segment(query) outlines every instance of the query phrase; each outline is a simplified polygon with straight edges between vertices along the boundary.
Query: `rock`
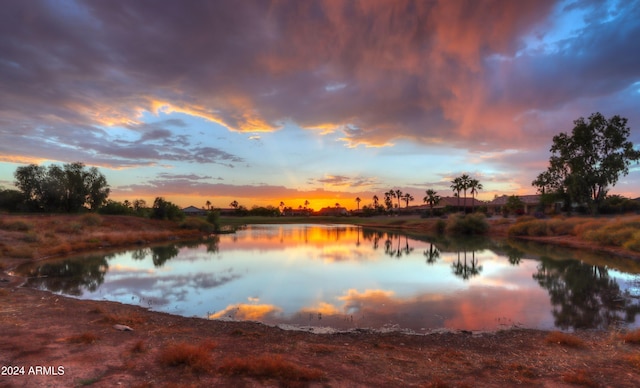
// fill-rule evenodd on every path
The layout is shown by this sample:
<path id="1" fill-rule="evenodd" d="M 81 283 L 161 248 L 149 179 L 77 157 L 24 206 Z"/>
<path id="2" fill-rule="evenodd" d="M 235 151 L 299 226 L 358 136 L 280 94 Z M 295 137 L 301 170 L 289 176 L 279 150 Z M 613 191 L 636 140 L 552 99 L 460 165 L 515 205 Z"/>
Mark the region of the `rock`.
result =
<path id="1" fill-rule="evenodd" d="M 118 324 L 113 325 L 114 329 L 121 331 L 132 331 L 134 330 L 130 327 L 125 325 Z"/>

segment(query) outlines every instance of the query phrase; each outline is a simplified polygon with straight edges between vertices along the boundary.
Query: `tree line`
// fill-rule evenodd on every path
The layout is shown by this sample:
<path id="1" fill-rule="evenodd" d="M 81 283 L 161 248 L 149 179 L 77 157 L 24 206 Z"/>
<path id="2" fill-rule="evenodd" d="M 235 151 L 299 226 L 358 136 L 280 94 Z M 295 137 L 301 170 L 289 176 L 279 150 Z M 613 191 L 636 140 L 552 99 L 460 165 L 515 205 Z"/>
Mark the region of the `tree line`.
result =
<path id="1" fill-rule="evenodd" d="M 86 167 L 82 162 L 75 162 L 61 165 L 53 164 L 47 167 L 34 164 L 18 167 L 14 173 L 16 190 L 6 189 L 0 189 L 0 208 L 8 211 L 23 212 L 62 213 L 75 213 L 83 211 L 95 211 L 103 214 L 134 215 L 160 219 L 180 220 L 184 218 L 184 214 L 178 206 L 160 197 L 155 198 L 153 205 L 149 208 L 143 199 L 137 199 L 132 202 L 126 201 L 120 202 L 109 199 L 110 187 L 105 176 L 95 167 Z"/>

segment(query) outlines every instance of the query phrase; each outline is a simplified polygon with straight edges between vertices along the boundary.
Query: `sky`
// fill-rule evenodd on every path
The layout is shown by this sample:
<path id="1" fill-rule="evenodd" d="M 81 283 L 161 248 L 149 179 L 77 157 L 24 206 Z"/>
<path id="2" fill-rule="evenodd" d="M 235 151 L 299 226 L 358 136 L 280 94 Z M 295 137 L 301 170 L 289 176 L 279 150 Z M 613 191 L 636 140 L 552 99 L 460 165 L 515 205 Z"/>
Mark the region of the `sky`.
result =
<path id="1" fill-rule="evenodd" d="M 447 0 L 419 1 L 385 0 L 321 1 L 273 0 L 213 1 L 121 0 L 99 1 L 65 0 L 4 0 L 0 9 L 0 187 L 13 188 L 15 169 L 22 165 L 78 162 L 98 167 L 110 183 L 112 200 L 145 199 L 150 205 L 158 195 L 179 205 L 228 207 L 232 200 L 244 206 L 309 206 L 316 209 L 337 204 L 349 208 L 370 204 L 374 196 L 396 188 L 415 197 L 411 205 L 420 205 L 428 188 L 450 197 L 451 179 L 466 173 L 483 183 L 478 199 L 491 200 L 495 195 L 535 194 L 531 182 L 547 167 L 553 135 L 571 131 L 574 120 L 599 112 L 608 117 L 619 115 L 628 119 L 632 143 L 640 144 L 640 0 L 601 1 L 549 0 Z M 640 196 L 640 168 L 634 165 L 610 192 L 634 198 Z"/>

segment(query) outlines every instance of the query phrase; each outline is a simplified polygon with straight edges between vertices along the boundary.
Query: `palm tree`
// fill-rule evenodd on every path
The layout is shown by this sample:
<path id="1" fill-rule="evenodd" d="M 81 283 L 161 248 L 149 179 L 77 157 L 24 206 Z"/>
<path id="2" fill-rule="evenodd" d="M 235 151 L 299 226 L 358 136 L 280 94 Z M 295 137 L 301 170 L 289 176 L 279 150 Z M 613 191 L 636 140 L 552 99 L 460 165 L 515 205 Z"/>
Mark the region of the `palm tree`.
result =
<path id="1" fill-rule="evenodd" d="M 239 203 L 235 200 L 231 202 L 230 205 L 232 207 L 235 209 L 238 209 L 239 205 Z"/>
<path id="2" fill-rule="evenodd" d="M 409 202 L 414 200 L 414 198 L 411 194 L 407 193 L 402 197 L 406 204 L 405 208 L 409 208 L 408 207 Z"/>
<path id="3" fill-rule="evenodd" d="M 206 202 L 206 206 L 207 210 L 210 210 L 211 208 L 211 203 L 208 199 Z"/>
<path id="4" fill-rule="evenodd" d="M 361 198 L 357 197 L 356 197 L 355 201 L 357 202 L 357 208 L 359 211 L 359 207 L 361 200 Z"/>
<path id="5" fill-rule="evenodd" d="M 460 177 L 461 183 L 461 184 L 464 194 L 463 205 L 465 213 L 466 213 L 466 195 L 471 179 L 468 174 L 464 174 Z"/>
<path id="6" fill-rule="evenodd" d="M 394 193 L 394 194 L 398 201 L 398 208 L 400 208 L 400 201 L 403 195 L 403 192 L 401 190 L 397 189 L 396 189 Z"/>
<path id="7" fill-rule="evenodd" d="M 432 189 L 428 189 L 427 191 L 426 189 L 426 195 L 423 199 L 423 202 L 429 204 L 431 213 L 431 216 L 433 216 L 433 207 L 439 204 L 441 198 L 437 193 L 436 191 Z"/>
<path id="8" fill-rule="evenodd" d="M 474 211 L 475 201 L 475 196 L 478 192 L 478 191 L 483 189 L 483 185 L 476 179 L 471 179 L 469 185 L 470 190 L 471 188 L 472 200 L 472 212 Z"/>
<path id="9" fill-rule="evenodd" d="M 463 188 L 461 179 L 460 177 L 456 177 L 450 182 L 452 183 L 450 187 L 458 199 L 457 200 L 458 209 L 460 206 L 460 195 L 459 197 L 460 192 Z"/>
<path id="10" fill-rule="evenodd" d="M 304 205 L 305 210 L 310 204 L 311 203 L 307 200 L 305 200 Z"/>
<path id="11" fill-rule="evenodd" d="M 395 193 L 392 189 L 384 194 L 385 196 L 385 205 L 387 208 L 387 210 L 391 210 L 393 207 L 392 198 L 396 197 L 395 196 Z"/>
<path id="12" fill-rule="evenodd" d="M 379 201 L 379 199 L 377 195 L 374 195 L 372 199 L 373 199 L 374 205 L 374 206 L 377 210 L 378 207 Z"/>

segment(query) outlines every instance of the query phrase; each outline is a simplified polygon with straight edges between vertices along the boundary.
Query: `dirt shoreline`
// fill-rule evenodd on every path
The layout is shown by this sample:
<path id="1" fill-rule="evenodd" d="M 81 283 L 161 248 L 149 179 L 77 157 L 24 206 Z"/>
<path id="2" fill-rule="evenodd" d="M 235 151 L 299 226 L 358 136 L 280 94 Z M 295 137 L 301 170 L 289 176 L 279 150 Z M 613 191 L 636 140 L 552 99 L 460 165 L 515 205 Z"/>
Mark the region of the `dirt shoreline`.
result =
<path id="1" fill-rule="evenodd" d="M 115 302 L 80 300 L 22 287 L 16 287 L 16 283 L 3 281 L 0 285 L 0 367 L 4 368 L 5 375 L 0 375 L 0 387 L 62 386 L 91 386 L 104 387 L 117 385 L 135 387 L 168 386 L 335 386 L 364 387 L 409 386 L 433 387 L 576 386 L 631 387 L 640 385 L 640 348 L 633 333 L 582 331 L 570 334 L 523 329 L 515 329 L 492 332 L 435 332 L 417 335 L 396 332 L 388 333 L 359 330 L 344 333 L 324 334 L 286 330 L 251 322 L 228 322 L 175 316 Z M 134 220 L 106 219 L 103 226 L 86 228 L 85 232 L 96 236 L 106 232 L 100 228 L 115 228 L 126 234 L 143 227 Z M 179 239 L 181 231 L 167 224 L 157 224 L 145 231 L 150 242 L 154 233 L 166 239 Z M 12 237 L 0 234 L 0 244 L 6 248 Z M 114 328 L 116 324 L 129 326 L 134 331 L 121 331 Z M 3 260 L 4 271 L 17 260 Z M 114 239 L 105 249 L 120 246 Z M 5 372 L 16 372 L 12 377 Z"/>

